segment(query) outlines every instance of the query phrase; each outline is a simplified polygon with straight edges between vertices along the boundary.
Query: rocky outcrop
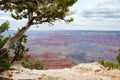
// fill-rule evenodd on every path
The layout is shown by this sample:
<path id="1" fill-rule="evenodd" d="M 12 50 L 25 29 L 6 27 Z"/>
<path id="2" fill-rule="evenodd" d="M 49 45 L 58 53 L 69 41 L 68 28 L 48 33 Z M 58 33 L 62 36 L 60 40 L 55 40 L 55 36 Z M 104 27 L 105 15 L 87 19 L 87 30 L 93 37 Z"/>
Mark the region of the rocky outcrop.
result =
<path id="1" fill-rule="evenodd" d="M 12 75 L 11 79 L 16 80 L 120 80 L 120 70 L 109 70 L 109 71 L 104 68 L 103 66 L 98 63 L 94 62 L 96 63 L 82 63 L 78 65 L 71 68 L 57 69 L 41 70 L 31 70 L 26 68 L 22 68 L 17 70 L 13 70 L 9 71 L 13 74 Z"/>

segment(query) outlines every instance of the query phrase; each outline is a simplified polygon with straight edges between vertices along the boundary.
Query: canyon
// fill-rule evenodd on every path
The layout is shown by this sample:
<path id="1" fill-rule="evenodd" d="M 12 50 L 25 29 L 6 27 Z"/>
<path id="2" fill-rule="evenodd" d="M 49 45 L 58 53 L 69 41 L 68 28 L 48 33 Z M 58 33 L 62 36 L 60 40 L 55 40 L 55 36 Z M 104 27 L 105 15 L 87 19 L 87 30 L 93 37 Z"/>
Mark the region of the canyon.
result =
<path id="1" fill-rule="evenodd" d="M 115 60 L 117 53 L 118 55 L 118 50 L 120 47 L 120 32 L 118 31 L 91 31 L 73 30 L 55 30 L 51 31 L 51 30 L 36 31 L 32 30 L 34 31 L 29 31 L 25 33 L 28 35 L 28 42 L 26 46 L 31 50 L 28 53 L 29 57 L 41 59 L 44 63 L 44 65 L 45 69 L 64 68 L 68 67 L 70 68 L 75 65 L 83 62 L 85 63 L 98 61 L 100 59 L 111 60 Z M 8 31 L 5 35 L 11 34 L 15 32 L 16 31 Z"/>

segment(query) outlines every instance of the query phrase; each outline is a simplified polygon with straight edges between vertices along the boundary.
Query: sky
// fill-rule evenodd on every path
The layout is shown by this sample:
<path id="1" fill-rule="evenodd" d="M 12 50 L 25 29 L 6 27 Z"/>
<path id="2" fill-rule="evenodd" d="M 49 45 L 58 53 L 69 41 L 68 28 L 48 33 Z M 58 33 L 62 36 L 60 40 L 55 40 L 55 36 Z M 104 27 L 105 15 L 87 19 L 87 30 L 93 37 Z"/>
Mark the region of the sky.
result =
<path id="1" fill-rule="evenodd" d="M 46 23 L 38 25 L 33 26 L 29 29 L 32 30 L 120 30 L 120 0 L 78 0 L 78 2 L 73 5 L 70 9 L 71 11 L 75 11 L 76 13 L 68 17 L 73 17 L 74 19 L 75 20 L 71 23 L 67 24 L 65 22 L 61 21 L 57 21 L 52 25 Z M 0 12 L 0 23 L 6 21 L 7 19 L 10 23 L 10 29 L 15 30 L 17 30 L 17 28 L 20 28 L 25 25 L 27 20 L 23 19 L 24 20 L 17 21 L 12 18 L 11 18 L 10 14 L 6 12 L 7 13 L 5 13 L 1 11 Z"/>

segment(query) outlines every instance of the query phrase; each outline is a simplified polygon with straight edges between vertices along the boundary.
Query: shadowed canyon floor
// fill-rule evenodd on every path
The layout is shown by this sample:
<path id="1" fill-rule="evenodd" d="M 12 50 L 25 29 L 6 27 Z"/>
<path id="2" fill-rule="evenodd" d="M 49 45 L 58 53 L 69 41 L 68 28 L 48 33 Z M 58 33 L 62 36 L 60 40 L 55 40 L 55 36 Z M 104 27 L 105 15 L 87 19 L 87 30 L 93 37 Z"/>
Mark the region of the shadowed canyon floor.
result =
<path id="1" fill-rule="evenodd" d="M 103 66 L 96 62 L 92 63 L 82 63 L 71 68 L 57 69 L 41 70 L 32 70 L 25 68 L 21 67 L 23 66 L 17 65 L 11 66 L 15 69 L 13 70 L 4 72 L 1 76 L 3 77 L 3 76 L 7 78 L 8 77 L 14 80 L 120 80 L 120 70 L 109 70 L 109 71 L 104 68 Z"/>

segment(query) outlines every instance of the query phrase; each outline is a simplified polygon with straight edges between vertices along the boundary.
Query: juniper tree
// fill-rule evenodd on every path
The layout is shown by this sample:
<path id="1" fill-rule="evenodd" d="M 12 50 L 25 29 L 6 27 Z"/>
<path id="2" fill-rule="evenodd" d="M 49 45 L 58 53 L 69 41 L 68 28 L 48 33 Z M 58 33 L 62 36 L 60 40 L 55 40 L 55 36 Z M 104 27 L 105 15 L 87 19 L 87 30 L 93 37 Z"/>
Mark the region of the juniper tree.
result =
<path id="1" fill-rule="evenodd" d="M 66 22 L 70 22 L 74 20 L 72 18 L 68 19 L 66 19 L 66 16 L 71 14 L 69 10 L 69 7 L 73 5 L 73 4 L 78 1 L 76 0 L 0 0 L 0 11 L 7 12 L 9 12 L 11 15 L 13 19 L 18 20 L 27 19 L 27 23 L 22 27 L 21 28 L 13 37 L 7 37 L 3 39 L 3 36 L 0 35 L 0 39 L 4 41 L 1 42 L 0 40 L 0 55 L 1 61 L 5 55 L 5 58 L 7 58 L 7 60 L 5 59 L 1 65 L 6 61 L 8 61 L 6 65 L 9 67 L 12 62 L 14 62 L 14 60 L 16 60 L 20 59 L 19 55 L 18 54 L 19 53 L 20 55 L 21 51 L 20 49 L 17 50 L 16 48 L 16 51 L 19 51 L 18 52 L 16 57 L 15 56 L 11 63 L 10 64 L 9 57 L 10 59 L 8 50 L 14 45 L 19 44 L 20 44 L 19 41 L 20 39 L 28 29 L 32 26 L 37 24 L 48 23 L 52 24 L 57 20 L 64 20 Z M 0 33 L 1 33 L 8 29 L 8 22 L 6 23 L 2 25 L 4 25 L 4 29 L 2 28 L 0 28 Z M 24 48 L 23 50 L 27 51 L 28 50 Z M 19 46 L 15 47 L 18 48 Z M 0 68 L 1 70 L 1 66 Z"/>
<path id="2" fill-rule="evenodd" d="M 73 5 L 77 0 L 0 0 L 0 10 L 5 12 L 9 11 L 10 12 L 12 17 L 17 20 L 26 19 L 27 19 L 27 22 L 14 37 L 10 38 L 4 45 L 1 49 L 1 50 L 4 49 L 8 50 L 11 45 L 16 43 L 25 32 L 33 25 L 45 23 L 50 23 L 50 24 L 56 21 L 57 20 L 63 20 L 67 22 L 70 22 L 74 20 L 72 18 L 68 19 L 65 19 L 66 16 L 70 14 L 71 14 L 69 10 L 69 7 Z"/>
<path id="3" fill-rule="evenodd" d="M 1 72 L 9 68 L 11 64 L 10 63 L 10 58 L 8 50 L 4 49 L 3 49 L 1 50 L 0 51 L 0 56 L 1 54 L 0 59 L 0 72 Z M 9 26 L 9 23 L 8 22 L 4 22 L 4 23 L 0 25 L 0 48 L 2 48 L 6 42 L 10 37 L 5 37 L 1 34 L 4 32 L 7 30 L 8 30 Z M 4 53 L 4 54 L 3 55 L 3 53 Z"/>
<path id="4" fill-rule="evenodd" d="M 0 59 L 0 72 L 4 71 L 5 70 L 9 69 L 9 68 L 13 62 L 21 60 L 24 56 L 25 53 L 28 52 L 29 49 L 25 47 L 25 43 L 27 42 L 27 35 L 23 34 L 25 35 L 22 35 L 22 36 L 16 43 L 12 45 L 13 46 L 9 48 L 9 50 L 3 49 L 0 51 L 0 56 L 1 54 Z M 4 22 L 4 23 L 0 25 L 0 48 L 2 48 L 7 41 L 8 40 L 9 40 L 11 36 L 9 36 L 9 35 L 5 37 L 2 33 L 8 30 L 9 28 L 9 23 L 8 22 Z M 11 57 L 9 53 L 11 52 L 9 51 L 11 49 L 14 54 L 15 55 Z"/>

